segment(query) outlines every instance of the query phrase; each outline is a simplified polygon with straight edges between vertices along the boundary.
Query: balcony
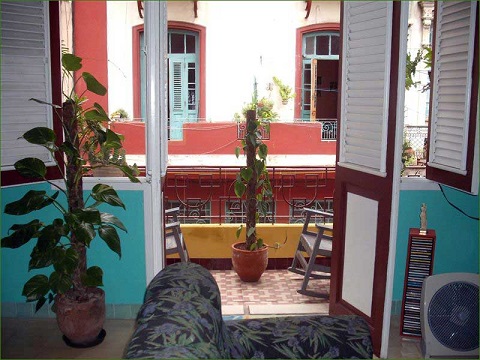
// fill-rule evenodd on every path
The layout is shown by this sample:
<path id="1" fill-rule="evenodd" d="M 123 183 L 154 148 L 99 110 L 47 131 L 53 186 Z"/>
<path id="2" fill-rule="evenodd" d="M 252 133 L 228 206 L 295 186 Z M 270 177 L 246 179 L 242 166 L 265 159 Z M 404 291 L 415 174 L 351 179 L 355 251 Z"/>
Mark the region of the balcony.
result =
<path id="1" fill-rule="evenodd" d="M 218 166 L 172 167 L 168 168 L 166 179 L 164 185 L 164 200 L 165 208 L 180 207 L 180 220 L 190 256 L 193 260 L 210 269 L 231 269 L 231 244 L 237 241 L 235 233 L 241 223 L 245 223 L 245 206 L 242 199 L 238 199 L 234 193 L 233 184 L 240 167 Z M 260 218 L 260 222 L 257 226 L 257 231 L 267 244 L 282 243 L 286 240 L 286 244 L 277 250 L 271 249 L 269 255 L 269 269 L 286 269 L 291 263 L 297 244 L 304 218 L 303 208 L 308 207 L 331 212 L 333 208 L 333 195 L 335 172 L 333 167 L 268 167 L 270 179 L 274 196 L 270 202 L 269 210 L 266 216 Z"/>

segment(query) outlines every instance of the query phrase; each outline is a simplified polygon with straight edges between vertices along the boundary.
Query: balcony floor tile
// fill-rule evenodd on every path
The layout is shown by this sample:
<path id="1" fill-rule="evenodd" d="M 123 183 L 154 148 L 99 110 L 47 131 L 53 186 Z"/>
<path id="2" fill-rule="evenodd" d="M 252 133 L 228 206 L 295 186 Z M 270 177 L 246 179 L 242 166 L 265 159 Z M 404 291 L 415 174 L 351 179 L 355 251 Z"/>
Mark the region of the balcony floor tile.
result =
<path id="1" fill-rule="evenodd" d="M 243 306 L 244 314 L 250 314 L 254 312 L 258 315 L 271 313 L 283 314 L 308 313 L 309 309 L 314 313 L 328 313 L 328 296 L 325 298 L 318 298 L 302 295 L 297 292 L 301 287 L 303 276 L 292 273 L 287 270 L 266 270 L 258 282 L 254 283 L 250 283 L 242 282 L 234 270 L 210 270 L 220 289 L 222 301 L 222 308 L 225 306 L 230 310 L 238 312 L 239 306 Z M 329 294 L 330 280 L 321 280 L 313 279 L 309 281 L 308 290 L 313 290 L 322 293 Z M 311 306 L 299 306 L 301 305 L 313 305 Z M 274 310 L 276 306 L 277 311 Z"/>

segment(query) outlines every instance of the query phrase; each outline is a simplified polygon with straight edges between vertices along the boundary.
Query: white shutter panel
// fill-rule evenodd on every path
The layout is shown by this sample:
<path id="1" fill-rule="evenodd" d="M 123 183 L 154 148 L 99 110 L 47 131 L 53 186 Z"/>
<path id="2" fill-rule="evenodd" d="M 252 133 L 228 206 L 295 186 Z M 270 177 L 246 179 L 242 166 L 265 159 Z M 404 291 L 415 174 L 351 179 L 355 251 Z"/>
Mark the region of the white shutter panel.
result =
<path id="1" fill-rule="evenodd" d="M 467 148 L 468 150 L 467 138 L 469 126 L 470 97 L 474 46 L 475 24 L 475 18 L 477 2 L 437 2 L 437 13 L 434 78 L 432 86 L 433 96 L 430 141 L 429 161 L 427 165 L 441 169 L 465 175 L 467 171 L 466 162 Z"/>
<path id="2" fill-rule="evenodd" d="M 392 2 L 384 1 L 361 2 L 353 1 L 344 3 L 342 74 L 341 124 L 339 160 L 338 165 L 351 168 L 381 176 L 386 176 L 386 149 L 389 94 L 389 86 L 392 22 Z"/>
<path id="3" fill-rule="evenodd" d="M 40 105 L 28 99 L 35 98 L 51 103 L 50 65 L 49 54 L 49 22 L 48 1 L 26 2 L 6 2 L 2 1 L 0 5 L 1 13 L 1 135 L 1 160 L 2 170 L 11 170 L 16 161 L 28 156 L 36 157 L 44 161 L 48 164 L 53 161 L 48 151 L 38 146 L 31 145 L 22 139 L 17 139 L 25 132 L 33 127 L 40 126 L 53 127 L 51 107 Z"/>
<path id="4" fill-rule="evenodd" d="M 172 62 L 173 68 L 173 97 L 172 106 L 174 111 L 183 110 L 183 91 L 182 93 L 183 85 L 183 62 Z"/>

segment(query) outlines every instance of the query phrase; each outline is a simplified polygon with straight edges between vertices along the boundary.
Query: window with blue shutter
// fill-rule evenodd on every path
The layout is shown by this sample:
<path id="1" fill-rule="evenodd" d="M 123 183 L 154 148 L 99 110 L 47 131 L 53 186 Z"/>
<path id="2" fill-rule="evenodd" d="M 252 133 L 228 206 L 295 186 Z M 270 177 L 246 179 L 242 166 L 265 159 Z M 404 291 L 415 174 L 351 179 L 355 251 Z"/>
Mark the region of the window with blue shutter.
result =
<path id="1" fill-rule="evenodd" d="M 169 140 L 179 140 L 183 139 L 183 123 L 198 122 L 198 98 L 199 78 L 197 61 L 198 51 L 198 34 L 189 31 L 177 30 L 170 30 L 168 38 L 169 62 Z"/>
<path id="2" fill-rule="evenodd" d="M 174 140 L 180 140 L 184 137 L 182 129 L 184 123 L 193 122 L 197 122 L 199 114 L 199 59 L 199 37 L 198 33 L 191 31 L 175 29 L 170 29 L 168 36 L 169 98 L 169 114 L 168 119 L 169 139 Z M 145 71 L 144 34 L 142 30 L 139 35 L 140 81 L 140 112 L 142 119 L 145 119 L 146 100 Z"/>
<path id="3" fill-rule="evenodd" d="M 311 119 L 312 103 L 311 105 L 312 93 L 314 99 L 322 95 L 326 96 L 331 95 L 336 97 L 336 84 L 329 80 L 316 77 L 313 80 L 313 92 L 312 90 L 312 60 L 317 59 L 317 63 L 321 70 L 313 69 L 313 73 L 322 73 L 321 66 L 327 67 L 327 61 L 334 61 L 338 68 L 339 52 L 339 36 L 338 32 L 331 32 L 321 31 L 319 32 L 314 32 L 303 35 L 302 44 L 302 71 L 301 106 L 301 113 L 302 119 L 307 121 Z M 334 73 L 331 80 L 337 77 L 337 73 Z M 322 110 L 320 105 L 319 112 L 321 118 Z M 319 64 L 318 60 L 326 60 Z M 328 91 L 333 93 L 327 95 Z M 314 67 L 316 62 L 313 62 Z"/>

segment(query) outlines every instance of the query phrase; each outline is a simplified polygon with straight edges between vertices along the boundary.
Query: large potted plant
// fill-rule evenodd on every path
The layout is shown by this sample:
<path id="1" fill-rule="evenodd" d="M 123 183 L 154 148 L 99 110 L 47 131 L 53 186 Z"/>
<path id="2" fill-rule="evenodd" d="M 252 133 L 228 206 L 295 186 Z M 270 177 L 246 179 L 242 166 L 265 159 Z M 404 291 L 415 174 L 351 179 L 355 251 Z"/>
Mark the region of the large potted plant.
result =
<path id="1" fill-rule="evenodd" d="M 93 141 L 100 135 L 91 128 L 109 119 L 102 107 L 96 103 L 87 108 L 87 99 L 83 96 L 88 92 L 104 96 L 107 90 L 91 74 L 84 72 L 76 79 L 75 74 L 82 68 L 81 59 L 73 54 L 62 54 L 63 80 L 73 79 L 73 89 L 79 81 L 84 81 L 87 90 L 78 97 L 74 90 L 64 93 L 66 100 L 61 106 L 34 99 L 38 103 L 50 106 L 59 118 L 63 131 L 63 139 L 57 139 L 55 134 L 50 128 L 36 127 L 26 132 L 22 137 L 29 143 L 41 146 L 48 150 L 56 161 L 64 187 L 46 178 L 47 168 L 42 160 L 29 157 L 15 162 L 15 169 L 24 177 L 44 180 L 57 189 L 53 192 L 30 190 L 18 200 L 5 205 L 4 213 L 11 215 L 24 215 L 42 209 L 42 216 L 50 218 L 56 210 L 60 215 L 49 223 L 36 218 L 25 224 L 13 224 L 1 242 L 2 248 L 19 248 L 31 241 L 35 242 L 28 265 L 28 270 L 46 269 L 51 275 L 37 274 L 25 283 L 22 294 L 28 302 L 36 302 L 37 312 L 48 300 L 57 316 L 57 322 L 67 344 L 79 347 L 92 346 L 102 341 L 105 334 L 103 327 L 105 316 L 105 294 L 101 288 L 103 272 L 99 266 L 87 266 L 87 250 L 97 235 L 113 251 L 121 257 L 121 245 L 117 229 L 126 231 L 125 225 L 116 217 L 99 209 L 102 204 L 126 208 L 116 192 L 110 185 L 96 184 L 85 202 L 83 191 L 83 175 L 89 170 L 85 167 L 86 159 L 82 145 L 86 141 Z M 126 165 L 119 167 L 132 182 L 140 182 L 134 175 L 135 169 Z"/>
<path id="2" fill-rule="evenodd" d="M 263 239 L 257 236 L 256 227 L 257 222 L 261 215 L 265 217 L 268 210 L 268 201 L 272 196 L 272 190 L 266 166 L 266 162 L 268 151 L 267 145 L 263 143 L 261 133 L 258 127 L 266 125 L 261 123 L 261 120 L 257 119 L 256 109 L 246 110 L 246 127 L 245 136 L 242 142 L 243 150 L 246 156 L 246 166 L 241 168 L 239 173 L 236 178 L 234 185 L 234 190 L 237 197 L 241 199 L 245 196 L 246 210 L 246 237 L 244 242 L 238 242 L 232 245 L 232 261 L 233 267 L 242 281 L 251 282 L 258 281 L 268 265 L 268 246 L 264 244 Z M 241 224 L 236 234 L 238 239 L 242 231 L 243 226 Z M 239 157 L 241 149 L 237 147 L 236 152 L 237 159 Z"/>

